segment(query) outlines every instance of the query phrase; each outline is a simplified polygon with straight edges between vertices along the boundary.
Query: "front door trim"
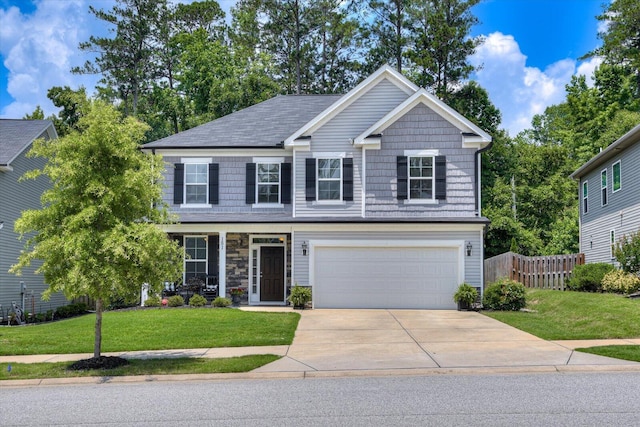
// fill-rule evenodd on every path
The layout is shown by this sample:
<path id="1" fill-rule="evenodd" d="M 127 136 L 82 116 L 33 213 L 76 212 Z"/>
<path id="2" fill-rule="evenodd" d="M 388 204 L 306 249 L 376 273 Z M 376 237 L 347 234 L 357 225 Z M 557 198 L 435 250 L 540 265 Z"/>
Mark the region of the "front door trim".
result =
<path id="1" fill-rule="evenodd" d="M 250 305 L 286 305 L 287 271 L 287 235 L 275 234 L 253 234 L 249 236 L 249 296 L 248 301 Z M 262 247 L 282 247 L 284 252 L 283 261 L 283 282 L 285 290 L 282 301 L 261 301 L 260 290 L 260 279 L 261 267 L 260 263 Z"/>

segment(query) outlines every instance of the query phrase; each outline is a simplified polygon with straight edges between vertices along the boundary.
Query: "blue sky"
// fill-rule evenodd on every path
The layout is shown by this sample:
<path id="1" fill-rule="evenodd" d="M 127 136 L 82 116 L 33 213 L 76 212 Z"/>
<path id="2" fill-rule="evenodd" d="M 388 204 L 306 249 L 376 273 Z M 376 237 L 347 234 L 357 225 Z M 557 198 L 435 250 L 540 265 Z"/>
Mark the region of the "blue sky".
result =
<path id="1" fill-rule="evenodd" d="M 483 0 L 472 10 L 482 23 L 472 28 L 472 34 L 485 36 L 485 42 L 471 59 L 472 64 L 483 67 L 472 77 L 487 90 L 493 103 L 503 112 L 502 126 L 513 135 L 528 127 L 534 114 L 542 113 L 546 107 L 564 101 L 564 87 L 575 74 L 591 75 L 600 61 L 598 58 L 582 61 L 577 58 L 598 46 L 597 32 L 599 23 L 594 16 L 601 14 L 603 0 Z M 20 118 L 40 105 L 47 115 L 55 113 L 55 108 L 45 96 L 49 87 L 69 85 L 73 88 L 83 85 L 92 93 L 98 76 L 76 76 L 69 73 L 70 67 L 83 64 L 88 58 L 77 50 L 78 43 L 87 40 L 90 35 L 105 34 L 105 27 L 88 13 L 88 5 L 109 10 L 114 0 L 0 0 L 0 118 Z M 221 5 L 227 12 L 235 0 L 222 0 Z"/>

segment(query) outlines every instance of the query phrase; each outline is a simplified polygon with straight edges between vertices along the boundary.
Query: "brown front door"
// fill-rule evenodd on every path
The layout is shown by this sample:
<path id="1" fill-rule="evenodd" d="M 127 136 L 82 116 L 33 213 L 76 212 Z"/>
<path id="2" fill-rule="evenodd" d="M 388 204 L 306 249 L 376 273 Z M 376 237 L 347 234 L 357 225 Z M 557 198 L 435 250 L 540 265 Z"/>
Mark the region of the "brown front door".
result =
<path id="1" fill-rule="evenodd" d="M 260 264 L 261 268 L 260 275 L 260 301 L 273 301 L 284 302 L 284 247 L 272 247 L 264 246 L 260 248 Z"/>

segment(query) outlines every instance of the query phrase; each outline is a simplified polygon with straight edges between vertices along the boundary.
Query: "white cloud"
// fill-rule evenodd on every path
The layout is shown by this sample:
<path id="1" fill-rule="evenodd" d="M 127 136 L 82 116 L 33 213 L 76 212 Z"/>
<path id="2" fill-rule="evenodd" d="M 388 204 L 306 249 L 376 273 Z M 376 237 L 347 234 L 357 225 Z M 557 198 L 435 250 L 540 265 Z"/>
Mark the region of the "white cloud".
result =
<path id="1" fill-rule="evenodd" d="M 16 6 L 0 12 L 0 49 L 8 75 L 7 91 L 15 101 L 0 111 L 0 117 L 19 118 L 34 111 L 37 105 L 41 106 L 46 116 L 58 112 L 47 97 L 47 91 L 50 87 L 67 85 L 75 89 L 83 84 L 91 93 L 98 79 L 98 76 L 77 76 L 70 73 L 71 66 L 83 64 L 89 58 L 77 49 L 79 43 L 86 40 L 97 30 L 101 30 L 100 25 L 88 12 L 88 4 L 83 0 L 42 0 L 36 2 L 36 10 L 29 14 L 23 14 Z M 111 2 L 99 2 L 96 7 L 102 7 L 106 4 Z"/>
<path id="2" fill-rule="evenodd" d="M 482 66 L 475 76 L 479 84 L 487 90 L 493 103 L 499 108 L 502 114 L 502 125 L 512 136 L 529 127 L 533 116 L 544 112 L 546 107 L 563 102 L 566 94 L 565 86 L 574 74 L 583 74 L 589 77 L 593 75 L 593 70 L 600 64 L 596 58 L 578 65 L 575 59 L 564 59 L 549 65 L 544 70 L 526 66 L 527 57 L 521 52 L 518 44 L 513 36 L 495 32 L 486 37 L 485 41 L 471 58 L 472 65 Z"/>

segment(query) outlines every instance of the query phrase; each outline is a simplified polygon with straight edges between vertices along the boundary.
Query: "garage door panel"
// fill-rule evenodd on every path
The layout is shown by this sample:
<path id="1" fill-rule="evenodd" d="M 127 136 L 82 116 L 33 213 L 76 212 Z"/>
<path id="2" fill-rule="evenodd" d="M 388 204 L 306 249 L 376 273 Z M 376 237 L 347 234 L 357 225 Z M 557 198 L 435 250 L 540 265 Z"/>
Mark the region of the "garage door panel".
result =
<path id="1" fill-rule="evenodd" d="M 452 247 L 325 247 L 319 246 L 314 249 L 314 306 L 321 308 L 456 308 L 451 297 L 458 286 L 459 258 L 458 248 Z"/>

